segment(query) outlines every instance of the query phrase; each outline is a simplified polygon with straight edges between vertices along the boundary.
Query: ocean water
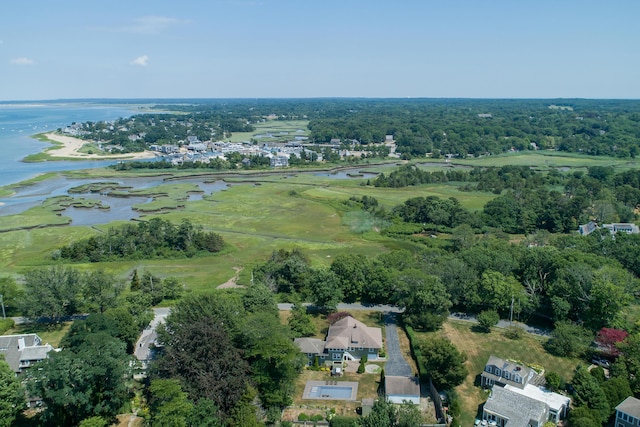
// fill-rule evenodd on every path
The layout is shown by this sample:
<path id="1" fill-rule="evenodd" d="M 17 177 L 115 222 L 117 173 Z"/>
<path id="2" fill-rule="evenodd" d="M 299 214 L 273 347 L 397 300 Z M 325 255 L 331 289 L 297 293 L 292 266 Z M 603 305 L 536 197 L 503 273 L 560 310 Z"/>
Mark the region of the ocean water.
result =
<path id="1" fill-rule="evenodd" d="M 132 106 L 113 104 L 102 104 L 87 102 L 73 102 L 55 103 L 47 102 L 30 104 L 20 103 L 0 103 L 0 187 L 23 181 L 45 172 L 80 169 L 107 166 L 115 161 L 52 161 L 33 163 L 25 163 L 21 161 L 26 155 L 38 153 L 50 145 L 30 137 L 35 134 L 67 126 L 75 122 L 111 120 L 136 114 L 139 105 Z"/>

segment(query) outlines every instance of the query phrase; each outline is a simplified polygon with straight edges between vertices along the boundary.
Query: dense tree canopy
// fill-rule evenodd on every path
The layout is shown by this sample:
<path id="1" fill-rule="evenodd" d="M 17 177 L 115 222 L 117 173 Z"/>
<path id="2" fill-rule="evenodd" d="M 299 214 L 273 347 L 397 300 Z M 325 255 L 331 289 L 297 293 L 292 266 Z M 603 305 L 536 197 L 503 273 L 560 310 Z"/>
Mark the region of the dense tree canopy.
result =
<path id="1" fill-rule="evenodd" d="M 21 383 L 9 366 L 0 355 L 0 427 L 11 427 L 19 413 L 24 409 L 26 403 L 25 396 L 25 392 Z"/>
<path id="2" fill-rule="evenodd" d="M 49 358 L 39 363 L 37 367 L 29 370 L 28 386 L 31 393 L 42 398 L 46 406 L 45 419 L 54 420 L 56 425 L 66 426 L 76 425 L 82 420 L 91 416 L 111 417 L 118 413 L 128 396 L 125 382 L 129 376 L 129 357 L 126 353 L 124 343 L 105 332 L 89 333 L 77 346 L 70 346 L 59 352 L 50 352 Z"/>
<path id="3" fill-rule="evenodd" d="M 224 244 L 222 237 L 215 233 L 203 231 L 201 227 L 194 226 L 189 220 L 184 219 L 178 227 L 171 222 L 157 218 L 153 218 L 148 221 L 142 221 L 137 223 L 109 229 L 107 233 L 95 236 L 85 240 L 78 241 L 60 249 L 60 257 L 75 261 L 88 261 L 93 262 L 110 261 L 120 259 L 138 259 L 163 257 L 192 256 L 200 251 L 207 252 L 219 252 Z"/>

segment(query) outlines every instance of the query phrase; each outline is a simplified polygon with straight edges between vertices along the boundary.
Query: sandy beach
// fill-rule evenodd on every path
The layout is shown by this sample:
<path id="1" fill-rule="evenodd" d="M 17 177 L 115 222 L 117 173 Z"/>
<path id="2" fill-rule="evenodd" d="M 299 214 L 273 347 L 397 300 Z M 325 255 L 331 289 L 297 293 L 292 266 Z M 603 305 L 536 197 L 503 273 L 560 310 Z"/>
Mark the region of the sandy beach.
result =
<path id="1" fill-rule="evenodd" d="M 52 157 L 63 158 L 94 159 L 145 159 L 157 157 L 157 153 L 150 151 L 146 151 L 137 153 L 115 154 L 89 154 L 79 152 L 83 145 L 89 142 L 78 138 L 62 135 L 55 133 L 46 133 L 45 135 L 48 139 L 62 144 L 61 147 L 50 148 L 45 151 Z"/>

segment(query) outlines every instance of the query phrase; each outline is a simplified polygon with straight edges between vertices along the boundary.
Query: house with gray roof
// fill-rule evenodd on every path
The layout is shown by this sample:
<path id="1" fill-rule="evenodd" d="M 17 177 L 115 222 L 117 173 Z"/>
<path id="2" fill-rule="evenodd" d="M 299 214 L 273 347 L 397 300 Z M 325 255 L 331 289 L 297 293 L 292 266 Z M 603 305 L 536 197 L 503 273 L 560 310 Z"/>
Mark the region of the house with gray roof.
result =
<path id="1" fill-rule="evenodd" d="M 532 369 L 526 366 L 491 355 L 488 360 L 481 375 L 481 385 L 486 388 L 492 388 L 491 396 L 485 405 L 486 411 L 483 410 L 483 419 L 496 422 L 498 426 L 521 426 L 526 427 L 542 425 L 549 420 L 557 423 L 562 419 L 566 417 L 571 401 L 568 397 L 545 389 L 537 385 L 541 377 Z M 514 406 L 532 405 L 535 411 L 528 415 L 537 420 L 538 414 L 544 414 L 544 422 L 537 424 L 528 422 L 513 417 Z M 522 412 L 520 407 L 515 413 Z"/>
<path id="2" fill-rule="evenodd" d="M 500 387 L 494 387 L 487 401 L 483 407 L 482 419 L 491 422 L 495 422 L 498 427 L 542 427 L 549 419 L 549 407 L 545 404 L 522 394 L 515 393 L 507 389 Z"/>
<path id="3" fill-rule="evenodd" d="M 481 375 L 481 386 L 484 388 L 489 388 L 496 384 L 500 386 L 510 385 L 521 389 L 534 380 L 537 375 L 531 368 L 509 361 L 491 355 L 489 358 Z"/>
<path id="4" fill-rule="evenodd" d="M 327 361 L 358 360 L 365 356 L 370 360 L 375 360 L 383 346 L 382 332 L 380 328 L 370 327 L 357 320 L 350 316 L 348 316 L 336 322 L 329 327 L 326 340 L 322 340 L 310 338 L 297 338 L 294 342 L 307 357 L 309 366 L 313 365 L 314 360 L 317 356 L 320 365 Z"/>
<path id="5" fill-rule="evenodd" d="M 640 425 L 640 400 L 634 397 L 628 397 L 616 407 L 615 423 L 615 427 L 636 427 Z"/>
<path id="6" fill-rule="evenodd" d="M 54 349 L 50 344 L 42 344 L 41 338 L 36 334 L 22 334 L 20 335 L 6 335 L 0 336 L 0 352 L 14 373 L 19 374 L 34 364 L 47 358 L 48 353 Z"/>
<path id="7" fill-rule="evenodd" d="M 415 377 L 389 376 L 385 376 L 384 380 L 385 392 L 387 398 L 391 403 L 400 404 L 407 402 L 418 405 L 420 402 L 420 388 L 419 379 Z"/>

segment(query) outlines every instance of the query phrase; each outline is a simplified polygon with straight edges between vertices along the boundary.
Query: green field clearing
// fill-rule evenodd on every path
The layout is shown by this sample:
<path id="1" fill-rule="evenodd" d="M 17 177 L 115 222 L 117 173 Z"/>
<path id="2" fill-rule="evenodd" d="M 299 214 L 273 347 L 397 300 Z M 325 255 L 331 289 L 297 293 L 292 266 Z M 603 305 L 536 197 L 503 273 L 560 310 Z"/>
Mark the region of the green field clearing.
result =
<path id="1" fill-rule="evenodd" d="M 264 122 L 254 124 L 255 130 L 251 132 L 235 132 L 224 141 L 233 142 L 247 142 L 255 138 L 256 135 L 263 135 L 269 133 L 273 135 L 273 138 L 259 138 L 255 140 L 260 144 L 277 141 L 286 141 L 291 140 L 296 136 L 308 136 L 308 131 L 307 126 L 308 120 L 268 120 Z M 286 132 L 286 134 L 280 134 L 280 132 Z M 300 130 L 305 132 L 298 132 Z"/>
<path id="2" fill-rule="evenodd" d="M 453 159 L 451 163 L 472 166 L 502 166 L 506 165 L 525 166 L 529 166 L 542 169 L 567 167 L 572 168 L 585 168 L 589 166 L 611 166 L 619 170 L 634 169 L 640 167 L 640 160 L 632 159 L 620 159 L 611 157 L 597 156 L 591 156 L 575 153 L 568 153 L 549 150 L 543 151 L 529 151 L 496 155 L 473 159 Z"/>
<path id="3" fill-rule="evenodd" d="M 494 328 L 491 333 L 474 332 L 470 323 L 466 322 L 449 320 L 443 326 L 443 330 L 433 333 L 416 333 L 418 339 L 427 339 L 436 334 L 442 335 L 448 338 L 458 349 L 466 354 L 467 360 L 466 364 L 469 374 L 463 384 L 456 388 L 462 404 L 462 415 L 460 419 L 461 425 L 471 426 L 476 418 L 479 406 L 487 399 L 487 394 L 479 387 L 475 385 L 478 376 L 484 369 L 485 364 L 490 355 L 518 361 L 528 365 L 538 365 L 543 367 L 547 370 L 556 372 L 562 376 L 565 381 L 569 381 L 575 368 L 580 361 L 576 359 L 560 358 L 547 353 L 543 346 L 545 339 L 527 334 L 520 340 L 511 340 L 503 336 L 503 329 Z"/>

